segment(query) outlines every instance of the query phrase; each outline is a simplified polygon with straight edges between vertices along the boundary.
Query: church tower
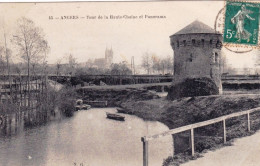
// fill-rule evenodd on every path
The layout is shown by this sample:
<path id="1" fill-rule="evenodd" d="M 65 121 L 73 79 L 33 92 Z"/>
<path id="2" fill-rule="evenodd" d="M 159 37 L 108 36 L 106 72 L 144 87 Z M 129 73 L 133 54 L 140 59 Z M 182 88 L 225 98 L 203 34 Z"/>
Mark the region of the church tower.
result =
<path id="1" fill-rule="evenodd" d="M 105 58 L 106 66 L 109 67 L 110 67 L 110 66 L 113 62 L 113 51 L 111 46 L 111 49 L 107 49 L 107 47 L 105 53 Z"/>

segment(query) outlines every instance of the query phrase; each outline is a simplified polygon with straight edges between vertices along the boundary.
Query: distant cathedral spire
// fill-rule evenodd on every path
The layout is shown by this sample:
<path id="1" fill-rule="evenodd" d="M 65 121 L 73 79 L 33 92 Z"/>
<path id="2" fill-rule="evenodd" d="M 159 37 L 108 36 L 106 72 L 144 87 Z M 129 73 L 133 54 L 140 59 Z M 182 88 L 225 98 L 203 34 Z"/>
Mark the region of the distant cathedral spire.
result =
<path id="1" fill-rule="evenodd" d="M 106 48 L 105 54 L 105 58 L 106 66 L 109 67 L 110 67 L 110 66 L 113 62 L 113 53 L 112 46 L 111 44 L 111 49 Z"/>

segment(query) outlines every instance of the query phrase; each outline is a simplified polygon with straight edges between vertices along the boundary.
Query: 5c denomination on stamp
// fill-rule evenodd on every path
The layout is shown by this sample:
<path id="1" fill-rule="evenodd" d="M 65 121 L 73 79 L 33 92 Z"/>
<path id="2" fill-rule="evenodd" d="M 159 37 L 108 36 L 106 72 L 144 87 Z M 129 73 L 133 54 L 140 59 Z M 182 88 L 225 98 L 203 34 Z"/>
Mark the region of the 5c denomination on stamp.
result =
<path id="1" fill-rule="evenodd" d="M 224 42 L 227 43 L 231 43 L 240 45 L 249 45 L 256 46 L 258 45 L 259 35 L 259 13 L 260 5 L 259 3 L 241 2 L 227 1 L 226 4 L 225 18 L 224 35 Z"/>

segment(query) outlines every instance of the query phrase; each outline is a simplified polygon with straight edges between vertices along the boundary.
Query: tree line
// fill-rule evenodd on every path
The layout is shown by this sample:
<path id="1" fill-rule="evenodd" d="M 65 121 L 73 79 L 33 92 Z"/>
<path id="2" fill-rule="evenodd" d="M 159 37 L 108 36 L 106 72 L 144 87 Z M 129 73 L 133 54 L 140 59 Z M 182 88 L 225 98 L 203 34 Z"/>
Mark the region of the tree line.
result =
<path id="1" fill-rule="evenodd" d="M 160 57 L 155 54 L 149 53 L 150 52 L 145 52 L 142 57 L 142 63 L 141 65 L 148 75 L 149 74 L 173 74 L 173 60 L 172 56 L 168 56 L 165 58 Z"/>

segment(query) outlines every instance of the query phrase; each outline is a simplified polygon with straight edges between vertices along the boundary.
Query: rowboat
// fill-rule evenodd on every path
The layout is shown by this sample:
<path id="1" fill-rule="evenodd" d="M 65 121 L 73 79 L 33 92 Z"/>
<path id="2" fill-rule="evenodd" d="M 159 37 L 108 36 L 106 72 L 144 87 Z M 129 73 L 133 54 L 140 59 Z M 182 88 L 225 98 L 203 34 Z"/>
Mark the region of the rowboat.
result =
<path id="1" fill-rule="evenodd" d="M 87 104 L 81 104 L 83 105 L 78 105 L 74 108 L 76 108 L 76 111 L 83 110 L 87 110 L 91 108 L 91 106 Z"/>
<path id="2" fill-rule="evenodd" d="M 76 107 L 75 105 L 76 111 L 83 110 L 87 110 L 91 108 L 91 106 L 87 104 L 83 104 L 83 100 L 80 99 L 76 101 Z"/>
<path id="3" fill-rule="evenodd" d="M 120 115 L 106 112 L 107 118 L 115 120 L 124 121 L 125 121 L 125 117 Z"/>
<path id="4" fill-rule="evenodd" d="M 122 108 L 118 107 L 116 108 L 118 113 L 124 113 L 126 111 Z"/>
<path id="5" fill-rule="evenodd" d="M 132 116 L 133 112 L 128 110 L 127 110 L 123 108 L 117 107 L 116 109 L 118 113 L 131 114 Z"/>

